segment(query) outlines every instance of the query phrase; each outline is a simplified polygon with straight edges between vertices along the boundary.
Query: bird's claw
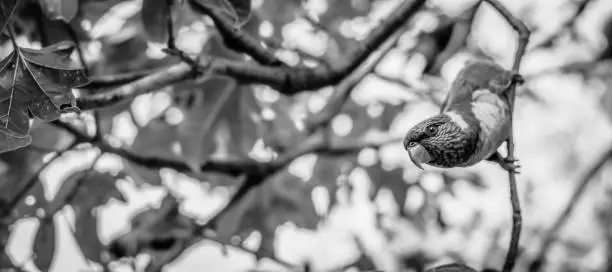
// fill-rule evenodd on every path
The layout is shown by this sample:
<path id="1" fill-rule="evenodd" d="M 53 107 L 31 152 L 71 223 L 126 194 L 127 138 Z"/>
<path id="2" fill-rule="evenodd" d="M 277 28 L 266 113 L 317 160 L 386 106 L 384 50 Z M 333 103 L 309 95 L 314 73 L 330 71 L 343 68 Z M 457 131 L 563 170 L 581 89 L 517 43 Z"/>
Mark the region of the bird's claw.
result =
<path id="1" fill-rule="evenodd" d="M 511 82 L 520 85 L 522 85 L 525 81 L 523 76 L 517 73 L 515 73 L 512 75 Z"/>
<path id="2" fill-rule="evenodd" d="M 501 167 L 507 171 L 511 172 L 515 174 L 520 174 L 519 170 L 517 169 L 521 167 L 519 163 L 518 165 L 518 160 L 516 159 L 504 158 L 500 161 L 498 161 L 498 163 Z"/>

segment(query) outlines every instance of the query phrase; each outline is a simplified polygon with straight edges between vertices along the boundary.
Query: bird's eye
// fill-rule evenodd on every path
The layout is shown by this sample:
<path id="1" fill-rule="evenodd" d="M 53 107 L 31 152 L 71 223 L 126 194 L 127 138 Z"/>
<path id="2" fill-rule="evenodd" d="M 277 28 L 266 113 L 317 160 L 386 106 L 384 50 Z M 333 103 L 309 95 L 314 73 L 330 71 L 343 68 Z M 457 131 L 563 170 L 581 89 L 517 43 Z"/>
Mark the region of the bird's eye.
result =
<path id="1" fill-rule="evenodd" d="M 427 128 L 427 132 L 429 135 L 433 135 L 437 133 L 438 129 L 438 127 L 436 126 L 430 126 Z"/>
<path id="2" fill-rule="evenodd" d="M 412 148 L 412 147 L 416 146 L 417 143 L 415 142 L 410 142 L 408 146 L 408 147 Z"/>

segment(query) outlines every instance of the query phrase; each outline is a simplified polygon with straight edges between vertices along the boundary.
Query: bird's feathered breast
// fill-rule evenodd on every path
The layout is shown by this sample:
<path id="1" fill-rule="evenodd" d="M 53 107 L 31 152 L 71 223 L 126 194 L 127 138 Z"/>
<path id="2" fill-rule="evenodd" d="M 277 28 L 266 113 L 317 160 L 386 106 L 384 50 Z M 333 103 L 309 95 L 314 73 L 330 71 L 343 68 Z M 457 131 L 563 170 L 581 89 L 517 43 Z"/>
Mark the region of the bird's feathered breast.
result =
<path id="1" fill-rule="evenodd" d="M 478 139 L 476 147 L 472 155 L 467 161 L 457 166 L 470 166 L 492 155 L 501 144 L 505 141 L 510 129 L 510 118 L 511 114 L 507 100 L 504 95 L 496 93 L 488 89 L 479 89 L 472 92 L 469 104 L 456 103 L 446 108 L 446 112 L 462 112 L 461 116 L 468 120 L 467 122 L 478 127 Z"/>

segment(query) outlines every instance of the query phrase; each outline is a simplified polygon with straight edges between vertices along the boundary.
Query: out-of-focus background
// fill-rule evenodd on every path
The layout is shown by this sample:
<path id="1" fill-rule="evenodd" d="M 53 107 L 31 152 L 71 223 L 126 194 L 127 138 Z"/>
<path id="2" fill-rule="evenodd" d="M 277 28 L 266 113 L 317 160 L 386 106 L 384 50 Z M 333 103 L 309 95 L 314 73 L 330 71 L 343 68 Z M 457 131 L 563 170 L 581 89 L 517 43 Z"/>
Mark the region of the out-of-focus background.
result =
<path id="1" fill-rule="evenodd" d="M 453 262 L 464 263 L 476 269 L 501 268 L 507 251 L 512 221 L 507 173 L 497 165 L 485 161 L 468 168 L 443 170 L 431 168 L 421 171 L 411 163 L 400 142 L 390 141 L 384 145 L 359 149 L 345 154 L 310 153 L 296 158 L 283 170 L 252 191 L 220 222 L 221 238 L 198 241 L 165 267 L 165 271 L 294 271 L 292 265 L 312 271 L 422 271 L 435 265 Z M 332 141 L 380 141 L 401 138 L 413 124 L 436 113 L 450 83 L 466 60 L 487 57 L 510 69 L 518 41 L 516 31 L 485 2 L 474 11 L 475 0 L 429 0 L 388 43 L 378 64 L 364 75 L 313 91 L 286 96 L 263 84 L 241 85 L 223 78 L 182 81 L 111 107 L 61 117 L 92 135 L 97 128 L 111 147 L 122 146 L 138 155 L 182 161 L 192 168 L 211 159 L 251 158 L 264 163 L 303 143 L 308 118 L 323 108 L 335 91 L 356 83 L 349 99 L 328 125 Z M 612 147 L 612 44 L 612 3 L 608 0 L 499 0 L 533 31 L 520 71 L 527 82 L 517 90 L 514 133 L 522 172 L 517 177 L 523 220 L 519 254 L 515 271 L 530 271 L 536 261 L 545 259 L 540 271 L 611 271 L 612 221 L 612 166 L 601 157 Z M 221 209 L 240 179 L 216 173 L 181 173 L 167 167 L 148 169 L 116 154 L 100 153 L 95 144 L 83 144 L 53 160 L 52 150 L 65 148 L 74 138 L 68 131 L 34 120 L 30 146 L 0 155 L 0 194 L 6 200 L 46 162 L 52 160 L 4 226 L 5 253 L 0 268 L 18 268 L 27 271 L 102 271 L 104 265 L 115 271 L 140 271 L 150 260 L 168 254 L 162 250 L 150 256 L 143 253 L 131 261 L 104 262 L 104 246 L 121 235 L 132 234 L 143 240 L 173 232 L 173 227 L 135 229 L 130 223 L 135 214 L 157 208 L 166 194 L 178 198 L 182 216 L 204 222 Z M 15 21 L 19 46 L 39 48 L 62 40 L 67 26 L 69 35 L 79 41 L 82 57 L 92 78 L 141 72 L 179 63 L 178 58 L 163 53 L 159 27 L 163 25 L 152 0 L 23 1 Z M 249 20 L 240 28 L 289 65 L 313 66 L 343 63 L 352 49 L 396 10 L 403 0 L 252 0 Z M 191 56 L 245 60 L 244 56 L 228 49 L 213 21 L 178 0 L 173 8 L 176 46 Z M 3 36 L 0 51 L 3 58 L 13 50 L 10 40 Z M 72 14 L 68 25 L 50 19 L 49 14 Z M 80 90 L 80 96 L 94 95 L 102 90 Z M 214 5 L 234 5 L 241 2 L 217 0 Z M 591 178 L 584 180 L 603 159 L 603 165 Z M 563 216 L 557 231 L 550 230 Z M 563 215 L 569 204 L 571 213 Z"/>

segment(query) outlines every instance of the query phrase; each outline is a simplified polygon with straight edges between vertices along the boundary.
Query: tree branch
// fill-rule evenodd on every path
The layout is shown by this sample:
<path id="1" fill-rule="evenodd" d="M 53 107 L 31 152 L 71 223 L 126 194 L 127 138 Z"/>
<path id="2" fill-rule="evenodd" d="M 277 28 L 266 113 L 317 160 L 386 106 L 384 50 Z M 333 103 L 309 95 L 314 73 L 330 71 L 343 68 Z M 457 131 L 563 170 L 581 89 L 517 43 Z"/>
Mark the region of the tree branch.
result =
<path id="1" fill-rule="evenodd" d="M 30 179 L 26 181 L 21 190 L 18 191 L 16 195 L 12 198 L 11 202 L 7 203 L 6 207 L 0 207 L 0 218 L 2 218 L 9 215 L 14 208 L 19 204 L 28 193 L 39 181 L 39 175 L 57 159 L 61 157 L 64 153 L 72 149 L 81 142 L 77 138 L 76 141 L 64 149 L 57 152 L 55 152 L 54 156 L 46 162 L 34 173 Z"/>
<path id="2" fill-rule="evenodd" d="M 223 38 L 224 45 L 230 49 L 240 52 L 246 53 L 259 63 L 268 66 L 287 66 L 277 58 L 272 51 L 270 51 L 261 46 L 260 42 L 246 33 L 235 27 L 233 23 L 228 19 L 218 10 L 214 9 L 207 5 L 204 5 L 197 1 L 189 0 L 188 2 L 194 10 L 207 15 L 213 20 L 219 32 Z"/>
<path id="3" fill-rule="evenodd" d="M 395 32 L 424 5 L 425 0 L 404 1 L 392 14 L 383 21 L 379 27 L 374 29 L 368 38 L 348 54 L 347 60 L 331 68 L 320 66 L 314 68 L 298 67 L 276 67 L 266 66 L 250 62 L 221 59 L 212 59 L 209 68 L 210 73 L 231 76 L 244 83 L 256 83 L 268 85 L 287 95 L 293 95 L 303 91 L 313 91 L 325 86 L 336 84 L 349 75 L 368 58 L 370 54 L 380 46 L 391 34 Z M 166 70 L 155 73 L 129 84 L 99 95 L 77 98 L 77 106 L 82 110 L 88 110 L 112 105 L 124 99 L 132 99 L 138 95 L 154 91 L 165 86 L 189 78 L 192 74 L 189 65 L 182 63 L 168 67 Z"/>
<path id="4" fill-rule="evenodd" d="M 308 131 L 311 132 L 319 128 L 327 126 L 332 119 L 341 112 L 343 106 L 350 97 L 351 93 L 360 82 L 370 73 L 371 73 L 384 58 L 396 45 L 398 40 L 406 29 L 406 27 L 401 27 L 398 31 L 388 38 L 386 42 L 382 44 L 380 48 L 369 57 L 369 61 L 365 61 L 355 72 L 348 76 L 337 85 L 333 93 L 332 97 L 328 99 L 329 101 L 320 111 L 312 115 L 306 122 Z"/>
<path id="5" fill-rule="evenodd" d="M 557 235 L 568 219 L 574 208 L 585 191 L 589 183 L 593 178 L 603 167 L 608 161 L 612 159 L 612 145 L 606 151 L 602 153 L 592 166 L 584 173 L 573 193 L 559 216 L 552 225 L 552 226 L 544 236 L 542 244 L 535 259 L 531 264 L 528 271 L 534 272 L 541 271 L 541 267 L 545 264 L 547 254 L 551 246 L 556 239 Z"/>
<path id="6" fill-rule="evenodd" d="M 517 258 L 522 222 L 520 204 L 517 189 L 515 173 L 511 170 L 508 170 L 510 193 L 510 197 L 512 209 L 512 229 L 510 242 L 502 272 L 509 272 L 513 270 Z M 522 21 L 513 15 L 497 0 L 484 0 L 492 6 L 512 27 L 518 34 L 518 43 L 514 58 L 514 62 L 512 68 L 512 72 L 518 74 L 521 62 L 526 50 L 530 35 L 530 31 Z M 516 85 L 514 81 L 508 92 L 508 98 L 511 113 L 510 120 L 510 134 L 507 143 L 508 160 L 515 161 L 514 151 L 513 118 Z"/>

